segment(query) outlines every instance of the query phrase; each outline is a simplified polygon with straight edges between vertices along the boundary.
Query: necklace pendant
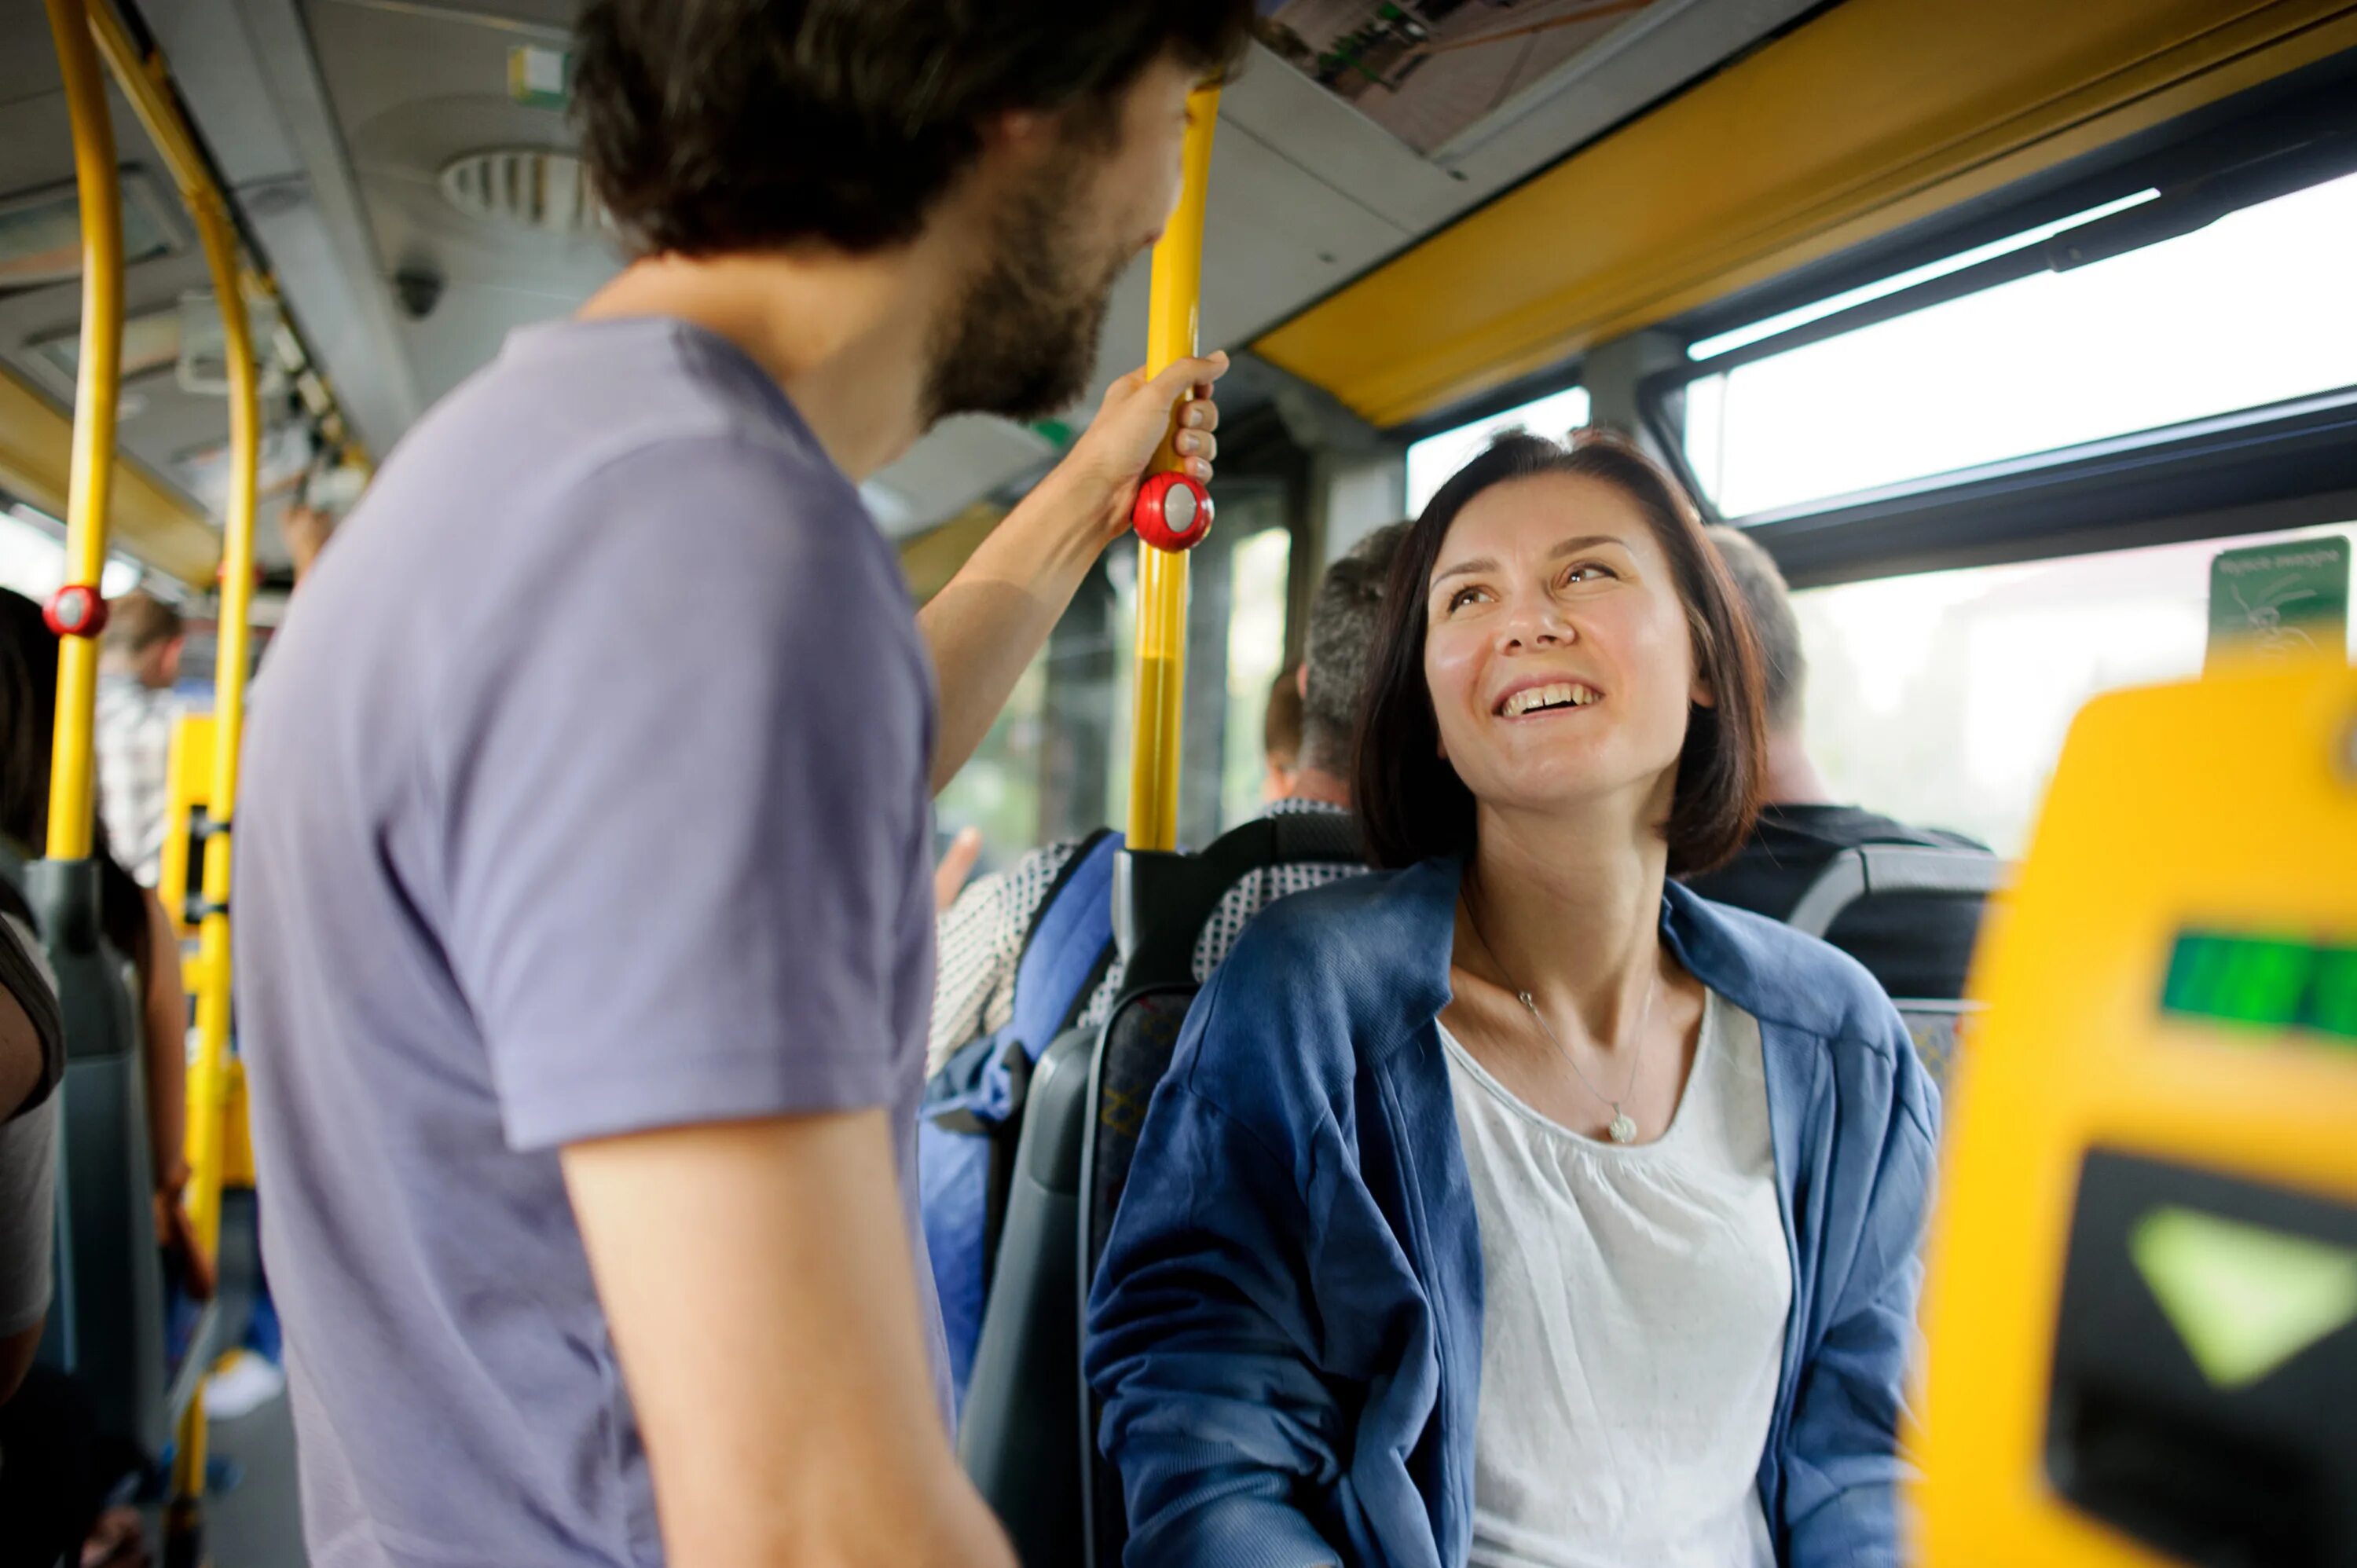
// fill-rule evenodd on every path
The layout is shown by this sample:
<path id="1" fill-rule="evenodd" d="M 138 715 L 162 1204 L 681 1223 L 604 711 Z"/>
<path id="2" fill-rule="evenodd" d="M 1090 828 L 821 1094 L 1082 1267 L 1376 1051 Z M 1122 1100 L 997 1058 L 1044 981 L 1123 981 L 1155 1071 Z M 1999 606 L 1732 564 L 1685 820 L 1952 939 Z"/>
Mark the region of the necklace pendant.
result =
<path id="1" fill-rule="evenodd" d="M 1638 1131 L 1638 1124 L 1626 1112 L 1616 1109 L 1615 1113 L 1608 1126 L 1608 1132 L 1611 1139 L 1618 1144 L 1626 1144 L 1635 1142 Z"/>

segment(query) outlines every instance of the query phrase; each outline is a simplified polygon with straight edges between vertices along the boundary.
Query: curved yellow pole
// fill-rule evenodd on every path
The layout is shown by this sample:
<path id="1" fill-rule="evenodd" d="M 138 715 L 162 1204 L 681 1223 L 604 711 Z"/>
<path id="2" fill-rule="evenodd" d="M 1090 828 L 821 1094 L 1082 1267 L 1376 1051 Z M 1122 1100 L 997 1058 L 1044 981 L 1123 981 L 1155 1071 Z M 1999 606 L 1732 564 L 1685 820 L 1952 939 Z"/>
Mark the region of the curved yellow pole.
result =
<path id="1" fill-rule="evenodd" d="M 1133 752 L 1126 838 L 1130 848 L 1163 852 L 1176 848 L 1189 575 L 1187 552 L 1168 552 L 1140 541 L 1133 715 Z M 1153 374 L 1197 350 L 1206 190 L 1221 90 L 1205 85 L 1189 95 L 1179 202 L 1153 253 L 1147 372 Z M 1152 467 L 1155 473 L 1176 469 L 1180 462 L 1167 438 Z"/>
<path id="2" fill-rule="evenodd" d="M 216 703 L 208 816 L 215 830 L 202 840 L 200 884 L 203 908 L 196 976 L 198 1054 L 189 1074 L 188 1147 L 190 1177 L 184 1199 L 199 1244 L 210 1258 L 218 1256 L 228 1090 L 227 1054 L 231 1023 L 230 826 L 235 803 L 249 655 L 261 413 L 258 379 L 237 236 L 221 193 L 170 94 L 160 59 L 142 59 L 126 31 L 102 5 L 90 11 L 91 30 L 109 67 L 173 176 L 198 229 L 222 317 L 228 372 L 231 467 L 217 620 Z M 192 1530 L 203 1484 L 207 1427 L 200 1390 L 183 1419 L 175 1449 L 173 1529 Z"/>
<path id="3" fill-rule="evenodd" d="M 107 531 L 120 376 L 124 266 L 116 155 L 110 113 L 89 30 L 85 0 L 44 0 L 59 64 L 72 129 L 82 238 L 82 303 L 75 425 L 69 491 L 67 584 L 98 593 L 107 555 Z M 100 650 L 89 635 L 61 637 L 46 854 L 53 861 L 87 859 L 92 843 L 94 706 Z"/>

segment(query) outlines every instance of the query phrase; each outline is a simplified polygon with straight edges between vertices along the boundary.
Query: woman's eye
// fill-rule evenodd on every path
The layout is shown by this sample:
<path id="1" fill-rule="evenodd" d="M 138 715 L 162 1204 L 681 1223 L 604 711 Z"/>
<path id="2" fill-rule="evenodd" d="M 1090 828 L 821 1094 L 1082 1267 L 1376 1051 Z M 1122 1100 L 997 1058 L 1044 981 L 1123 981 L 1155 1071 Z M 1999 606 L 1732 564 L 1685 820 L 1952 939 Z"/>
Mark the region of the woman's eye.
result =
<path id="1" fill-rule="evenodd" d="M 1475 587 L 1468 586 L 1457 590 L 1448 599 L 1447 608 L 1448 612 L 1453 613 L 1464 606 L 1479 599 L 1484 590 Z"/>
<path id="2" fill-rule="evenodd" d="M 1611 568 L 1600 563 L 1589 562 L 1576 565 L 1566 572 L 1564 580 L 1567 585 L 1588 581 L 1614 579 L 1618 575 Z"/>

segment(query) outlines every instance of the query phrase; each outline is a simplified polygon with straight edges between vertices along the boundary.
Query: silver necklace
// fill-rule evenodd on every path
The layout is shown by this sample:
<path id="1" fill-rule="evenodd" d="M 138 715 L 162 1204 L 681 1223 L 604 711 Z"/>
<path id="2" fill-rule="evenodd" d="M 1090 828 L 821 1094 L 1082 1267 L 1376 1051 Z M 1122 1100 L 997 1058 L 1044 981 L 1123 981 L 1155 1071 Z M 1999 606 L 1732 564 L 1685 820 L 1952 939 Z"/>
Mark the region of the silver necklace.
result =
<path id="1" fill-rule="evenodd" d="M 1545 1020 L 1530 991 L 1523 989 L 1505 967 L 1482 931 L 1469 898 L 1465 902 L 1468 922 L 1492 964 L 1508 983 L 1537 1026 L 1590 1093 L 1613 1112 L 1606 1131 L 1617 1144 L 1633 1144 L 1639 1130 L 1635 1120 L 1622 1107 L 1622 1102 L 1633 1093 L 1642 1064 L 1642 1049 L 1661 982 L 1657 965 L 1641 1018 L 1629 1080 L 1619 1098 L 1607 1095 L 1590 1079 Z"/>

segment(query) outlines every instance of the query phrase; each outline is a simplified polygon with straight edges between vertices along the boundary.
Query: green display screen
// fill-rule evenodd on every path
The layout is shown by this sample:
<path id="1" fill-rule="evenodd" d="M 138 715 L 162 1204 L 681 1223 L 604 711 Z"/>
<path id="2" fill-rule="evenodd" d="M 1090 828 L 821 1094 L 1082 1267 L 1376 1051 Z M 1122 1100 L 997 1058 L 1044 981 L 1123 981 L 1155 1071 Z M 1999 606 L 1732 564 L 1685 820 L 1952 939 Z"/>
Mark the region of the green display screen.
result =
<path id="1" fill-rule="evenodd" d="M 2357 947 L 2208 931 L 2188 931 L 2176 939 L 2161 1004 L 2170 1014 L 2264 1027 L 2313 1031 L 2341 1044 L 2357 1046 Z"/>

